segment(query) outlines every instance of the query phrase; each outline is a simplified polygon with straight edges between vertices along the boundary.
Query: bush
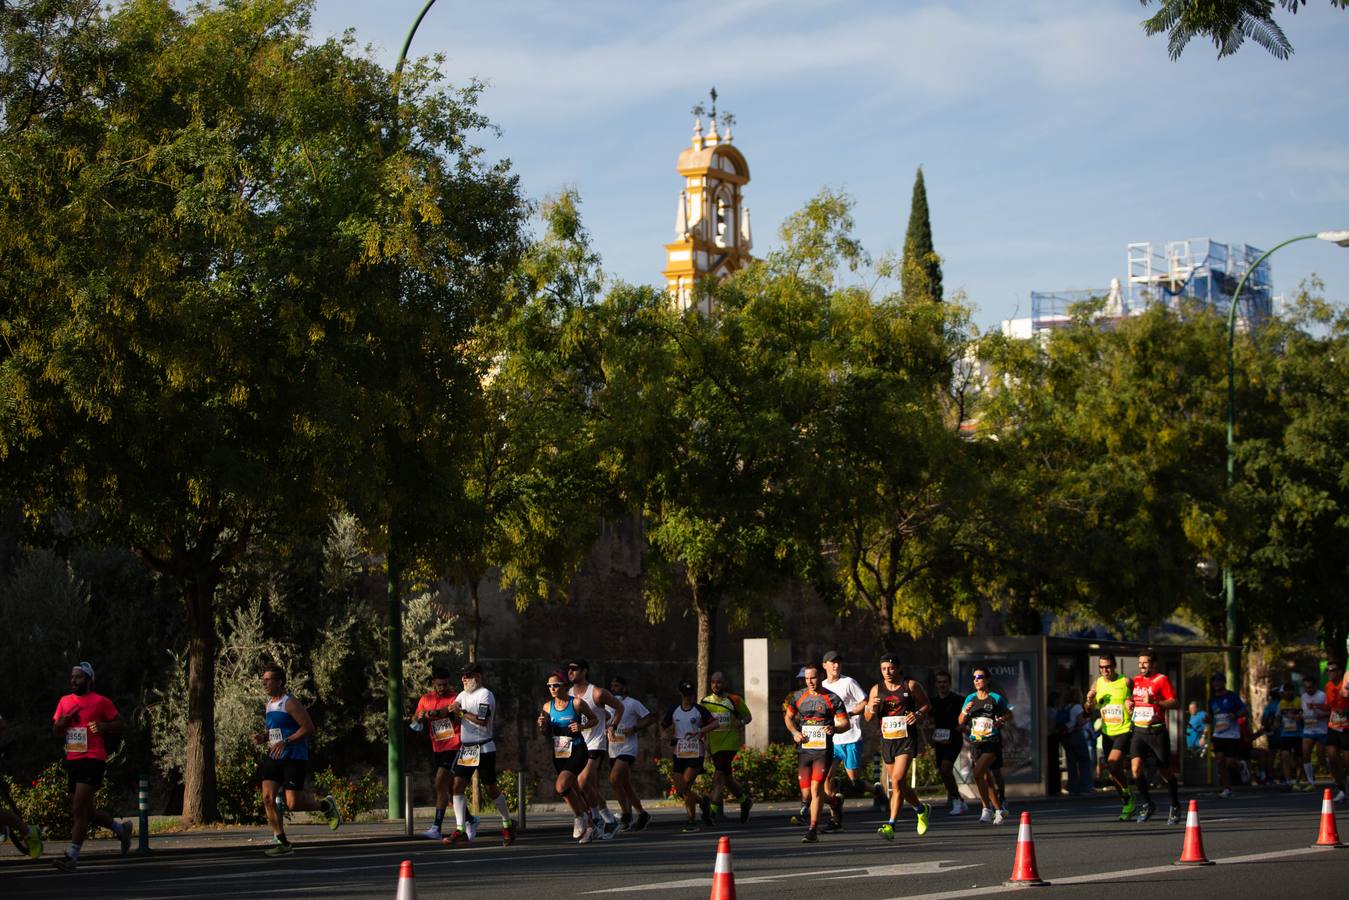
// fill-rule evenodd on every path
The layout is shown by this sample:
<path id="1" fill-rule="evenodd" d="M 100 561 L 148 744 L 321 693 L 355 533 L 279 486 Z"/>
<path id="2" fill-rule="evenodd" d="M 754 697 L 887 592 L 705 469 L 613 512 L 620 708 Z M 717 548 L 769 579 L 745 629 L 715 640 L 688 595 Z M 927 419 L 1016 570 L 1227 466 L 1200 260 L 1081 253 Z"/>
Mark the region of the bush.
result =
<path id="1" fill-rule="evenodd" d="M 732 765 L 733 777 L 758 800 L 776 801 L 797 799 L 801 796 L 797 778 L 797 755 L 794 745 L 771 744 L 764 750 L 741 747 Z M 671 785 L 666 796 L 674 796 L 672 760 L 666 758 L 656 759 L 656 767 Z M 711 790 L 712 779 L 709 759 L 706 772 L 695 779 L 695 790 L 704 794 Z"/>
<path id="2" fill-rule="evenodd" d="M 37 825 L 47 836 L 69 836 L 73 823 L 70 794 L 65 770 L 61 762 L 53 762 L 28 787 L 18 784 L 4 776 L 11 794 L 25 823 L 30 826 Z M 95 809 L 112 810 L 112 797 L 109 783 L 106 779 L 95 795 Z M 90 837 L 98 836 L 101 830 L 91 824 Z"/>
<path id="3" fill-rule="evenodd" d="M 519 773 L 511 770 L 497 772 L 498 786 L 507 799 L 508 807 L 513 814 L 518 814 L 517 789 Z M 538 786 L 538 779 L 527 775 L 525 786 L 525 799 L 527 808 Z M 495 810 L 495 806 L 487 800 L 484 792 L 480 797 L 484 802 L 474 809 L 477 815 L 485 810 Z"/>
<path id="4" fill-rule="evenodd" d="M 265 820 L 261 803 L 260 783 L 257 777 L 258 766 L 256 752 L 242 747 L 224 757 L 217 768 L 217 808 L 223 820 L 228 823 L 245 824 L 259 824 Z"/>
<path id="5" fill-rule="evenodd" d="M 347 821 L 354 821 L 361 815 L 386 806 L 386 791 L 383 783 L 369 769 L 358 780 L 338 775 L 330 767 L 313 775 L 318 796 L 332 795 L 336 801 L 340 817 Z"/>

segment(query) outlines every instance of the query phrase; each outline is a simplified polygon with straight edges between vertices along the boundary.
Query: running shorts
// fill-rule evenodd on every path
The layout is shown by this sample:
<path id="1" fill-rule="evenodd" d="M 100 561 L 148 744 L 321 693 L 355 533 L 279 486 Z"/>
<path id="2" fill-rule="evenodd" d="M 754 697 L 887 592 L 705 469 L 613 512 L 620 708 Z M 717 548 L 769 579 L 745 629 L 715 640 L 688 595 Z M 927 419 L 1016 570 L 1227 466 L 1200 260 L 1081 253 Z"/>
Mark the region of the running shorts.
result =
<path id="1" fill-rule="evenodd" d="M 1003 765 L 1003 747 L 1001 739 L 991 741 L 971 742 L 971 760 L 976 763 L 980 757 L 986 754 L 993 754 L 994 758 L 989 770 L 1000 770 Z"/>
<path id="2" fill-rule="evenodd" d="M 432 765 L 433 773 L 440 769 L 453 770 L 454 763 L 458 755 L 458 749 L 447 751 L 432 751 L 433 763 Z"/>
<path id="3" fill-rule="evenodd" d="M 620 761 L 625 762 L 631 765 L 635 762 L 635 756 L 632 754 L 618 754 L 618 755 L 610 757 L 610 761 L 611 769 L 615 762 Z"/>
<path id="4" fill-rule="evenodd" d="M 1212 749 L 1215 754 L 1220 754 L 1226 757 L 1239 758 L 1242 752 L 1242 741 L 1238 738 L 1212 738 Z"/>
<path id="5" fill-rule="evenodd" d="M 861 741 L 857 741 L 849 743 L 833 743 L 833 758 L 841 762 L 845 770 L 858 771 L 861 767 Z"/>
<path id="6" fill-rule="evenodd" d="M 914 757 L 917 753 L 917 746 L 912 736 L 898 739 L 882 740 L 880 747 L 883 761 L 887 765 L 892 764 L 897 757 L 904 755 Z"/>
<path id="7" fill-rule="evenodd" d="M 713 751 L 711 758 L 714 771 L 723 773 L 729 777 L 732 773 L 733 762 L 738 752 L 734 750 Z"/>
<path id="8" fill-rule="evenodd" d="M 1337 748 L 1345 750 L 1349 750 L 1349 732 L 1337 730 L 1328 730 L 1325 746 L 1329 748 Z"/>
<path id="9" fill-rule="evenodd" d="M 88 784 L 96 790 L 102 786 L 106 769 L 106 761 L 101 759 L 85 758 L 66 760 L 65 765 L 67 770 L 69 791 L 73 792 L 76 784 Z"/>
<path id="10" fill-rule="evenodd" d="M 955 763 L 958 759 L 962 748 L 959 741 L 950 741 L 942 743 L 933 743 L 935 762 L 939 766 L 946 762 Z"/>
<path id="11" fill-rule="evenodd" d="M 673 770 L 677 775 L 689 769 L 693 769 L 698 773 L 704 772 L 704 757 L 700 757 L 694 758 L 682 758 L 676 757 L 672 758 Z"/>
<path id="12" fill-rule="evenodd" d="M 1301 757 L 1302 739 L 1300 735 L 1290 736 L 1284 736 L 1280 735 L 1277 740 L 1277 746 L 1279 751 L 1286 751 L 1291 753 L 1296 756 Z"/>
<path id="13" fill-rule="evenodd" d="M 555 772 L 559 774 L 566 771 L 578 776 L 583 770 L 588 761 L 588 755 L 580 749 L 585 745 L 576 745 L 574 752 L 569 757 L 561 758 L 553 757 Z"/>
<path id="14" fill-rule="evenodd" d="M 1130 749 L 1130 744 L 1131 732 L 1126 731 L 1116 735 L 1101 734 L 1102 750 L 1103 754 L 1108 755 L 1114 751 L 1118 751 L 1122 754 L 1127 756 Z"/>
<path id="15" fill-rule="evenodd" d="M 1155 730 L 1136 730 L 1132 732 L 1129 755 L 1131 759 L 1138 758 L 1145 759 L 1150 756 L 1155 760 L 1160 768 L 1169 768 L 1171 761 L 1171 754 L 1169 740 L 1169 735 L 1165 729 Z"/>
<path id="16" fill-rule="evenodd" d="M 298 792 L 303 790 L 308 776 L 308 760 L 278 759 L 266 755 L 259 766 L 258 774 L 260 780 L 280 784 L 284 790 Z"/>
<path id="17" fill-rule="evenodd" d="M 1323 747 L 1326 746 L 1327 740 L 1327 732 L 1319 732 L 1315 733 L 1304 733 L 1302 737 L 1304 741 L 1311 741 L 1319 744 Z"/>
<path id="18" fill-rule="evenodd" d="M 471 779 L 476 772 L 480 784 L 495 785 L 497 780 L 496 771 L 496 752 L 492 751 L 479 753 L 479 762 L 477 766 L 468 766 L 462 765 L 456 760 L 452 773 L 458 778 Z M 458 753 L 463 753 L 463 747 Z"/>

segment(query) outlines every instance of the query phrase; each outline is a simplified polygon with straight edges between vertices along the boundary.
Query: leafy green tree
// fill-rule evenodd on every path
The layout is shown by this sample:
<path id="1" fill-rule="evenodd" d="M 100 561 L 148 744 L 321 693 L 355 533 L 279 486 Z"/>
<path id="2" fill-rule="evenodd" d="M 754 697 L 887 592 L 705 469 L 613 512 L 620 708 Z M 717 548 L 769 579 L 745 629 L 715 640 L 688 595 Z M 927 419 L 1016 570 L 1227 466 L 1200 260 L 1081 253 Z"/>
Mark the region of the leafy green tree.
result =
<path id="1" fill-rule="evenodd" d="M 1199 37 L 1211 39 L 1221 58 L 1235 54 L 1248 37 L 1277 58 L 1285 59 L 1293 53 L 1293 47 L 1274 17 L 1275 0 L 1139 0 L 1145 7 L 1156 1 L 1160 8 L 1142 23 L 1148 36 L 1166 33 L 1168 37 L 1168 52 L 1172 59 L 1178 59 L 1190 41 Z M 1278 0 L 1278 5 L 1294 15 L 1306 0 Z M 1330 0 L 1331 4 L 1340 8 L 1349 7 L 1349 0 Z"/>
<path id="2" fill-rule="evenodd" d="M 904 298 L 910 300 L 926 299 L 939 301 L 943 299 L 942 273 L 940 258 L 934 248 L 923 172 L 920 166 L 916 174 L 912 195 L 910 216 L 904 244 L 901 266 L 901 291 Z"/>
<path id="3" fill-rule="evenodd" d="M 472 107 L 475 92 L 437 89 L 429 65 L 403 73 L 401 119 L 412 141 L 386 145 L 393 111 L 388 72 L 353 53 L 350 38 L 315 44 L 307 37 L 309 3 L 298 0 L 228 0 L 181 11 L 165 0 L 134 0 L 106 10 L 87 0 L 9 6 L 0 22 L 0 40 L 8 65 L 0 84 L 0 177 L 8 188 L 0 200 L 0 396 L 0 452 L 6 492 L 19 501 L 38 538 L 90 535 L 130 547 L 181 587 L 189 635 L 184 815 L 190 822 L 214 819 L 214 686 L 218 584 L 257 537 L 319 533 L 339 499 L 364 514 L 415 495 L 410 479 L 431 469 L 434 449 L 479 372 L 466 356 L 474 329 L 501 301 L 495 289 L 513 263 L 522 211 L 513 178 L 501 167 L 487 168 L 466 138 L 485 123 Z M 407 531 L 420 535 L 432 520 L 424 505 L 408 503 Z M 57 510 L 70 511 L 74 528 L 63 535 L 52 530 Z"/>

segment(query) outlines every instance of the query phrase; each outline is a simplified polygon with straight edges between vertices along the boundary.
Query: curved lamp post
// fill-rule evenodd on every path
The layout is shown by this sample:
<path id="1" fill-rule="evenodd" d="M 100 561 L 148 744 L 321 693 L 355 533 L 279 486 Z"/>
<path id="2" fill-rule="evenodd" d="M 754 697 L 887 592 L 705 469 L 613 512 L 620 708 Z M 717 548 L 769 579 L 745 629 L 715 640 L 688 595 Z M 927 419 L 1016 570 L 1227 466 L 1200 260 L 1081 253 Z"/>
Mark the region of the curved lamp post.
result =
<path id="1" fill-rule="evenodd" d="M 1239 299 L 1249 276 L 1274 252 L 1292 243 L 1312 239 L 1320 239 L 1349 248 L 1349 229 L 1306 234 L 1294 237 L 1277 244 L 1260 256 L 1244 273 L 1232 297 L 1228 318 L 1227 348 L 1228 352 L 1227 381 L 1228 394 L 1226 447 L 1227 451 L 1227 466 L 1226 485 L 1229 491 L 1234 484 L 1235 464 L 1235 375 L 1234 352 L 1236 317 Z M 1223 578 L 1225 593 L 1226 635 L 1226 653 L 1225 676 L 1227 690 L 1236 691 L 1241 663 L 1241 637 L 1238 625 L 1234 576 L 1230 563 L 1223 566 Z"/>
<path id="2" fill-rule="evenodd" d="M 387 611 L 386 636 L 388 663 L 387 695 L 388 699 L 387 714 L 388 742 L 387 768 L 388 784 L 388 815 L 390 819 L 404 816 L 404 786 L 402 758 L 404 701 L 403 693 L 402 612 L 399 569 L 395 555 L 395 530 L 392 515 L 389 524 L 387 566 Z M 401 74 L 412 40 L 419 26 L 436 0 L 427 0 L 412 25 L 404 42 L 393 73 L 392 87 L 394 98 L 393 144 L 398 142 L 399 123 L 398 109 Z"/>

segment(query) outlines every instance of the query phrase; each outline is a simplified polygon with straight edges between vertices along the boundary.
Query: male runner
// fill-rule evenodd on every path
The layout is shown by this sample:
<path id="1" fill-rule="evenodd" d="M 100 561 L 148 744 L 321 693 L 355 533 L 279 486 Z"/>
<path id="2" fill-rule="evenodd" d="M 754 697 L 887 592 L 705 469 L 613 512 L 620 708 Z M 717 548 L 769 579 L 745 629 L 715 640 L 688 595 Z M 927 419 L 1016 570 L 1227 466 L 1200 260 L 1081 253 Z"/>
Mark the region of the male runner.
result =
<path id="1" fill-rule="evenodd" d="M 442 841 L 448 846 L 464 845 L 477 837 L 478 818 L 467 813 L 466 790 L 474 775 L 478 776 L 479 785 L 494 804 L 500 816 L 503 846 L 514 843 L 514 824 L 509 814 L 508 801 L 497 785 L 496 752 L 494 733 L 497 702 L 493 692 L 482 684 L 482 665 L 471 661 L 460 671 L 462 690 L 450 704 L 450 709 L 461 716 L 460 747 L 454 763 L 453 806 L 456 823 L 455 831 Z"/>
<path id="2" fill-rule="evenodd" d="M 319 799 L 304 790 L 309 765 L 308 738 L 317 731 L 305 707 L 286 691 L 286 674 L 279 665 L 273 664 L 263 669 L 262 684 L 268 697 L 264 714 L 266 731 L 256 733 L 253 738 L 255 744 L 268 746 L 259 769 L 264 812 L 274 833 L 273 842 L 263 853 L 271 858 L 288 854 L 294 850 L 285 833 L 282 813 L 276 802 L 278 794 L 284 788 L 286 808 L 293 811 L 319 811 L 333 831 L 341 824 L 336 802 L 331 795 Z"/>
<path id="3" fill-rule="evenodd" d="M 71 692 L 60 699 L 53 718 L 53 734 L 63 739 L 73 819 L 71 841 L 64 855 L 53 862 L 57 868 L 67 873 L 75 871 L 90 822 L 109 828 L 120 841 L 122 856 L 129 851 L 131 830 L 129 823 L 118 823 L 106 812 L 94 809 L 94 795 L 103 782 L 108 758 L 104 736 L 120 734 L 126 729 L 124 722 L 111 700 L 93 691 L 95 675 L 90 662 L 81 662 L 72 668 L 70 675 Z"/>
<path id="4" fill-rule="evenodd" d="M 619 827 L 618 821 L 609 810 L 599 791 L 600 770 L 601 762 L 608 757 L 608 723 L 610 718 L 623 719 L 624 704 L 609 691 L 588 681 L 588 661 L 578 658 L 569 662 L 566 667 L 571 683 L 571 696 L 583 702 L 597 718 L 596 725 L 584 731 L 587 748 L 587 763 L 578 780 L 580 790 L 590 808 L 593 821 L 601 840 L 612 840 Z"/>
<path id="5" fill-rule="evenodd" d="M 1211 678 L 1210 698 L 1208 703 L 1211 733 L 1210 742 L 1218 772 L 1220 789 L 1219 799 L 1231 798 L 1231 769 L 1234 762 L 1238 762 L 1242 755 L 1241 718 L 1249 713 L 1249 708 L 1239 695 L 1225 688 L 1225 676 L 1221 673 L 1214 673 Z"/>
<path id="6" fill-rule="evenodd" d="M 1106 754 L 1106 769 L 1122 803 L 1118 821 L 1128 821 L 1135 812 L 1135 799 L 1128 785 L 1124 767 L 1124 759 L 1129 749 L 1132 704 L 1130 679 L 1117 674 L 1117 659 L 1113 653 L 1102 653 L 1098 659 L 1098 678 L 1087 694 L 1085 706 L 1089 714 L 1099 710 L 1103 750 Z"/>
<path id="7" fill-rule="evenodd" d="M 1156 653 L 1149 649 L 1141 652 L 1138 658 L 1139 674 L 1132 682 L 1132 715 L 1133 733 L 1130 744 L 1132 774 L 1143 804 L 1137 816 L 1137 822 L 1147 822 L 1156 809 L 1151 801 L 1145 763 L 1149 757 L 1155 760 L 1160 774 L 1167 787 L 1170 801 L 1168 824 L 1180 824 L 1178 785 L 1166 722 L 1166 711 L 1178 708 L 1178 701 L 1167 676 L 1156 671 Z"/>
<path id="8" fill-rule="evenodd" d="M 710 692 L 698 703 L 716 719 L 716 727 L 708 734 L 707 743 L 713 766 L 713 784 L 710 795 L 712 818 L 723 818 L 723 799 L 728 788 L 740 801 L 740 822 L 747 822 L 754 800 L 733 776 L 732 766 L 741 744 L 741 728 L 750 722 L 752 717 L 749 709 L 740 696 L 729 692 L 729 683 L 723 673 L 715 672 L 710 677 Z"/>
<path id="9" fill-rule="evenodd" d="M 842 797 L 835 787 L 834 776 L 841 764 L 848 778 L 850 787 L 855 791 L 860 791 L 863 787 L 859 777 L 861 768 L 861 716 L 867 705 L 866 693 L 855 679 L 842 674 L 843 659 L 837 650 L 831 650 L 824 654 L 823 661 L 826 676 L 822 684 L 825 689 L 842 700 L 849 716 L 849 727 L 832 736 L 834 757 L 829 774 L 824 783 L 826 801 L 831 805 L 831 825 L 841 824 Z"/>
<path id="10" fill-rule="evenodd" d="M 951 690 L 951 675 L 945 670 L 938 670 L 935 675 L 935 693 L 929 697 L 930 717 L 933 725 L 932 740 L 935 761 L 938 767 L 939 775 L 946 790 L 950 816 L 960 815 L 967 811 L 967 806 L 960 794 L 955 778 L 954 768 L 962 748 L 962 739 L 958 720 L 962 705 L 962 698 Z"/>
<path id="11" fill-rule="evenodd" d="M 1346 800 L 1346 784 L 1345 777 L 1346 763 L 1349 759 L 1349 679 L 1345 678 L 1343 663 L 1333 662 L 1326 666 L 1327 681 L 1324 690 L 1328 709 L 1327 736 L 1326 746 L 1332 775 L 1337 791 L 1333 799 L 1336 804 Z"/>
<path id="12" fill-rule="evenodd" d="M 608 749 L 610 760 L 610 781 L 622 810 L 620 831 L 643 831 L 651 818 L 644 808 L 631 782 L 631 766 L 635 763 L 638 753 L 639 733 L 657 721 L 657 715 L 649 710 L 641 701 L 629 696 L 628 684 L 622 676 L 616 675 L 611 678 L 610 692 L 624 703 L 624 711 L 621 719 L 611 720 L 608 738 Z M 635 809 L 637 816 L 634 824 L 633 815 Z"/>
<path id="13" fill-rule="evenodd" d="M 1297 776 L 1302 760 L 1302 704 L 1292 681 L 1281 684 L 1278 704 L 1277 745 L 1280 768 L 1287 790 L 1310 790 L 1310 785 L 1303 787 L 1299 785 Z"/>
<path id="14" fill-rule="evenodd" d="M 1303 692 L 1301 698 L 1303 718 L 1303 769 L 1310 787 L 1315 787 L 1315 767 L 1313 759 L 1314 752 L 1319 752 L 1320 761 L 1323 768 L 1328 768 L 1326 749 L 1328 708 L 1323 688 L 1312 677 L 1303 680 Z"/>
<path id="15" fill-rule="evenodd" d="M 450 707 L 457 694 L 450 688 L 450 672 L 436 667 L 431 674 L 431 690 L 420 698 L 413 717 L 415 723 L 426 729 L 431 743 L 433 762 L 432 766 L 436 802 L 435 823 L 422 834 L 426 837 L 438 841 L 443 839 L 442 828 L 445 813 L 451 802 L 454 761 L 460 746 L 459 725 Z"/>
<path id="16" fill-rule="evenodd" d="M 973 779 L 983 804 L 979 823 L 1003 824 L 1006 814 L 1001 792 L 992 773 L 1002 768 L 1003 760 L 1001 729 L 1011 718 L 1011 708 L 1000 694 L 991 690 L 988 668 L 981 666 L 972 671 L 973 690 L 964 700 L 958 722 L 961 727 L 967 729 L 971 745 L 970 754 L 973 764 Z"/>
<path id="17" fill-rule="evenodd" d="M 907 780 L 908 769 L 918 750 L 918 723 L 929 712 L 930 706 L 926 693 L 916 681 L 900 675 L 895 654 L 888 653 L 881 656 L 879 663 L 881 682 L 872 687 L 864 703 L 865 717 L 869 723 L 879 717 L 882 758 L 887 768 L 891 787 L 889 820 L 878 829 L 878 834 L 888 840 L 894 840 L 894 828 L 906 798 L 917 812 L 917 834 L 921 836 L 927 832 L 931 808 L 929 804 L 921 803 L 916 793 Z"/>
<path id="18" fill-rule="evenodd" d="M 674 788 L 684 803 L 688 820 L 680 832 L 691 833 L 699 831 L 696 811 L 700 809 L 704 824 L 712 825 L 709 800 L 705 797 L 700 797 L 693 786 L 697 776 L 703 772 L 706 746 L 706 736 L 716 725 L 716 720 L 707 710 L 695 703 L 695 694 L 692 682 L 684 681 L 679 684 L 680 703 L 666 712 L 661 721 L 661 726 L 673 749 L 672 756 Z"/>
<path id="19" fill-rule="evenodd" d="M 832 736 L 835 730 L 847 730 L 849 717 L 841 699 L 821 687 L 820 666 L 811 663 L 803 668 L 805 687 L 793 693 L 784 705 L 784 721 L 798 749 L 798 782 L 802 795 L 803 804 L 808 806 L 809 827 L 802 841 L 811 844 L 818 840 L 819 818 L 823 795 L 822 784 L 833 761 Z"/>
<path id="20" fill-rule="evenodd" d="M 11 841 L 20 852 L 35 860 L 41 857 L 43 850 L 43 833 L 39 827 L 26 825 L 8 789 L 8 782 L 0 777 L 0 799 L 4 802 L 5 808 L 0 809 L 0 842 L 6 839 Z M 2 739 L 8 726 L 3 716 L 0 716 L 0 739 Z"/>

